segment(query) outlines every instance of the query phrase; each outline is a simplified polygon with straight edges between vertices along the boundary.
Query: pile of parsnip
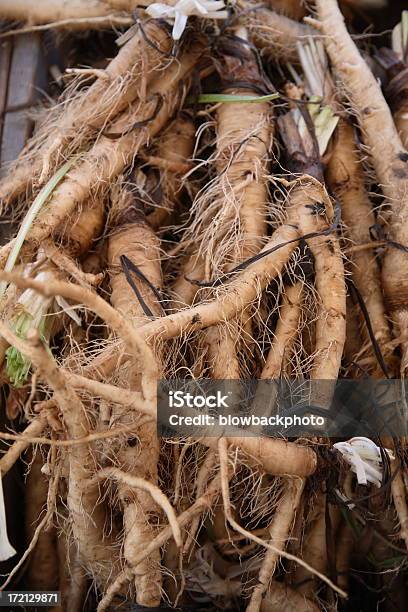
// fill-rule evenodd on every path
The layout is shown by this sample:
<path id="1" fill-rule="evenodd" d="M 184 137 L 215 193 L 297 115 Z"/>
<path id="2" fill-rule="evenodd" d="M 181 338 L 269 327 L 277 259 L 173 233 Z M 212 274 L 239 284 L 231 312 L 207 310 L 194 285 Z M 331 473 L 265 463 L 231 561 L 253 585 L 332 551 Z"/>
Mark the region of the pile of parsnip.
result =
<path id="1" fill-rule="evenodd" d="M 128 1 L 38 0 L 34 3 L 1 0 L 0 18 L 12 21 L 10 28 L 29 31 L 40 27 L 84 30 L 118 28 L 117 55 L 96 67 L 74 66 L 62 95 L 41 111 L 34 135 L 0 183 L 1 215 L 13 222 L 17 235 L 0 248 L 0 344 L 1 378 L 10 425 L 0 436 L 7 444 L 0 459 L 2 478 L 19 462 L 25 474 L 26 552 L 18 556 L 9 541 L 3 503 L 0 495 L 0 560 L 11 559 L 15 565 L 0 587 L 62 592 L 61 612 L 124 610 L 173 606 L 180 609 L 315 612 L 322 610 L 407 610 L 408 484 L 406 439 L 374 439 L 362 454 L 367 478 L 324 437 L 286 441 L 283 437 L 249 436 L 164 439 L 156 435 L 156 384 L 162 378 L 250 379 L 303 378 L 314 380 L 405 378 L 408 367 L 408 13 L 385 38 L 387 47 L 356 31 L 373 2 L 325 0 L 268 0 L 264 3 L 181 0 L 169 7 Z M 320 396 L 316 403 L 327 410 L 331 400 Z"/>

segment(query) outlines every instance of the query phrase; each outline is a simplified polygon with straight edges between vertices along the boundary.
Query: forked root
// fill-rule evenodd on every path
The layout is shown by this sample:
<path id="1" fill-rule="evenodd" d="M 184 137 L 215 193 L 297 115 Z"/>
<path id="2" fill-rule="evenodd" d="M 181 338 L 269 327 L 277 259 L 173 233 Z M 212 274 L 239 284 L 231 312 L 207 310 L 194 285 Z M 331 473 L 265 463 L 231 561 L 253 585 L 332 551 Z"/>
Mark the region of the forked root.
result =
<path id="1" fill-rule="evenodd" d="M 91 480 L 90 484 L 92 485 L 94 481 L 112 478 L 132 488 L 140 489 L 150 494 L 152 498 L 163 510 L 166 514 L 172 529 L 174 539 L 178 547 L 182 546 L 181 532 L 180 529 L 175 512 L 168 499 L 164 494 L 159 487 L 144 479 L 136 477 L 116 468 L 105 468 L 99 471 Z"/>
<path id="2" fill-rule="evenodd" d="M 92 573 L 96 581 L 103 588 L 110 575 L 113 560 L 110 545 L 110 538 L 104 535 L 105 515 L 105 510 L 99 499 L 99 492 L 96 486 L 88 486 L 87 481 L 95 468 L 92 453 L 88 445 L 73 445 L 69 458 L 69 484 L 67 502 L 70 512 L 74 538 L 83 561 Z M 68 385 L 54 360 L 42 344 L 37 333 L 32 330 L 26 343 L 17 338 L 4 324 L 0 324 L 1 334 L 14 346 L 30 358 L 39 375 L 52 389 L 56 400 L 61 410 L 68 435 L 74 439 L 82 437 L 88 433 L 89 426 L 84 405 L 73 389 Z"/>
<path id="3" fill-rule="evenodd" d="M 15 441 L 5 454 L 0 458 L 0 471 L 3 476 L 9 471 L 24 452 L 31 444 L 31 440 L 41 435 L 47 426 L 47 420 L 45 416 L 41 415 L 33 419 L 33 421 L 25 428 L 23 436 L 20 436 L 19 440 Z"/>
<path id="4" fill-rule="evenodd" d="M 200 515 L 207 508 L 212 506 L 216 497 L 219 495 L 221 484 L 219 476 L 216 476 L 210 484 L 204 494 L 199 498 L 195 502 L 190 508 L 179 515 L 177 519 L 180 528 L 187 526 L 193 520 L 195 516 Z M 145 549 L 139 552 L 133 563 L 134 568 L 155 553 L 172 537 L 172 528 L 169 526 L 164 529 L 147 545 Z M 121 586 L 132 578 L 132 571 L 128 570 L 118 575 L 117 579 L 110 585 L 103 599 L 98 606 L 98 612 L 106 610 L 110 604 L 114 596 Z"/>
<path id="5" fill-rule="evenodd" d="M 327 584 L 343 597 L 347 597 L 346 593 L 335 585 L 332 581 L 319 571 L 315 569 L 301 559 L 276 547 L 269 543 L 267 543 L 257 536 L 243 528 L 239 525 L 232 515 L 229 491 L 228 464 L 228 445 L 225 438 L 218 439 L 218 449 L 220 461 L 221 488 L 225 515 L 232 528 L 251 540 L 280 556 L 289 560 L 295 561 L 303 568 L 325 582 Z"/>

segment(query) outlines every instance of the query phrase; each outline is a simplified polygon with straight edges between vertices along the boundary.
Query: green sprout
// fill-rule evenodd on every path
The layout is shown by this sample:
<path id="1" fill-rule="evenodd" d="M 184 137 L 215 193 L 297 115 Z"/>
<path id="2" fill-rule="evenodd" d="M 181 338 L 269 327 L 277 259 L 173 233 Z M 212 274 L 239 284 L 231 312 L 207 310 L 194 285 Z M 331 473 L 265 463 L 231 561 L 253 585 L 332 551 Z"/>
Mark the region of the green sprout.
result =
<path id="1" fill-rule="evenodd" d="M 260 96 L 227 94 L 211 93 L 206 94 L 201 94 L 197 97 L 191 97 L 186 100 L 190 103 L 256 103 L 275 100 L 279 97 L 279 93 L 274 93 Z"/>
<path id="2" fill-rule="evenodd" d="M 312 96 L 310 99 L 310 103 L 308 107 L 314 125 L 315 135 L 318 143 L 320 155 L 323 155 L 326 150 L 332 135 L 339 121 L 339 117 L 334 114 L 333 109 L 328 105 L 320 106 L 314 102 L 320 99 L 316 96 Z"/>
<path id="3" fill-rule="evenodd" d="M 48 347 L 51 326 L 47 324 L 48 319 L 47 315 L 54 298 L 45 297 L 39 294 L 32 289 L 27 289 L 20 297 L 16 305 L 16 311 L 9 323 L 10 328 L 17 336 L 23 340 L 27 339 L 27 334 L 30 329 L 37 329 L 41 338 Z M 12 384 L 17 388 L 21 387 L 26 382 L 31 366 L 31 361 L 16 348 L 12 346 L 6 350 L 6 370 Z M 50 275 L 46 272 L 41 272 L 37 275 L 37 279 L 44 280 Z"/>

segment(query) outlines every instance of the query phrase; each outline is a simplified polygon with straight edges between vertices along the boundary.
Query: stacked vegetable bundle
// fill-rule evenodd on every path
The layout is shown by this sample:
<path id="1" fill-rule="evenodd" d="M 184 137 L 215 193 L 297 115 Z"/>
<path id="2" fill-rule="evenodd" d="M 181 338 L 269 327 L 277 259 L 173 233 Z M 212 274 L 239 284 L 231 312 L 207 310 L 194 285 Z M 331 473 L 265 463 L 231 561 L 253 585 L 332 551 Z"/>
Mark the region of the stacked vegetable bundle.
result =
<path id="1" fill-rule="evenodd" d="M 385 596 L 394 607 L 404 605 L 408 533 L 406 439 L 371 440 L 358 438 L 342 444 L 326 438 L 290 441 L 263 436 L 165 440 L 156 436 L 156 385 L 159 378 L 261 379 L 294 378 L 335 381 L 339 378 L 404 378 L 407 366 L 408 258 L 408 132 L 406 91 L 408 26 L 406 13 L 393 33 L 392 46 L 365 58 L 350 35 L 335 0 L 317 0 L 309 16 L 300 2 L 270 2 L 271 9 L 242 2 L 226 7 L 223 2 L 178 2 L 175 6 L 152 4 L 118 40 L 119 51 L 106 68 L 82 69 L 57 102 L 45 111 L 33 138 L 0 185 L 4 215 L 11 215 L 19 228 L 16 237 L 0 248 L 2 377 L 9 415 L 25 423 L 24 433 L 0 435 L 13 443 L 0 460 L 2 476 L 21 458 L 27 463 L 26 508 L 29 547 L 3 585 L 9 586 L 27 560 L 26 583 L 30 589 L 62 590 L 62 610 L 115 609 L 120 606 L 192 605 L 197 609 L 295 610 L 346 609 L 345 594 L 363 581 L 373 606 Z M 129 2 L 92 3 L 92 15 L 73 1 L 72 14 L 49 14 L 49 19 L 100 19 L 110 15 L 108 4 L 127 11 Z M 13 556 L 3 517 L 1 559 Z M 6 18 L 19 18 L 16 2 L 4 5 Z M 331 399 L 321 394 L 314 403 L 327 410 Z M 383 90 L 372 70 L 382 72 Z M 353 2 L 347 2 L 347 15 L 353 15 Z"/>

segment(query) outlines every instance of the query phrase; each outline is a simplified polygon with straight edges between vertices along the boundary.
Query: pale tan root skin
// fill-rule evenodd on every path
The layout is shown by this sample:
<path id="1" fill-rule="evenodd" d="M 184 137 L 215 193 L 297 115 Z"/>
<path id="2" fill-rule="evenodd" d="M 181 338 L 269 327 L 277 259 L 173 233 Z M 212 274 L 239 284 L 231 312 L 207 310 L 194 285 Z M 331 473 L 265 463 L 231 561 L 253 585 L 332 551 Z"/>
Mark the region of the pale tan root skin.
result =
<path id="1" fill-rule="evenodd" d="M 216 498 L 219 494 L 221 486 L 220 477 L 216 476 L 209 485 L 205 493 L 200 498 L 196 500 L 192 506 L 178 516 L 178 523 L 181 528 L 186 527 L 197 515 L 201 515 L 205 510 L 213 505 Z M 167 526 L 147 545 L 144 550 L 140 550 L 138 556 L 134 559 L 135 565 L 142 563 L 156 551 L 163 547 L 172 536 L 172 530 L 170 526 Z M 117 579 L 118 583 L 114 588 L 110 589 L 100 603 L 96 612 L 102 612 L 107 609 L 117 589 L 121 588 L 123 581 L 125 582 L 131 578 L 133 572 L 127 571 L 127 576 L 120 574 Z"/>
<path id="2" fill-rule="evenodd" d="M 125 255 L 137 266 L 155 287 L 159 289 L 162 285 L 162 278 L 160 260 L 160 243 L 152 230 L 144 220 L 143 216 L 131 194 L 123 191 L 113 203 L 113 223 L 108 249 L 108 259 L 110 268 L 111 304 L 137 329 L 145 322 L 147 317 L 128 283 L 120 265 L 120 256 Z M 128 566 L 134 574 L 137 604 L 151 607 L 159 605 L 161 597 L 160 549 L 157 550 L 135 568 L 134 561 L 138 554 L 154 536 L 155 528 L 154 522 L 156 517 L 160 516 L 160 508 L 146 491 L 133 488 L 121 480 L 118 484 L 118 495 L 123 508 L 123 518 L 125 534 L 124 545 L 124 556 Z M 136 446 L 134 435 L 117 449 L 116 457 L 122 470 L 157 485 L 158 479 L 159 442 L 156 432 L 156 423 L 153 421 L 144 425 L 136 432 L 137 438 Z M 163 312 L 150 288 L 144 283 L 136 281 L 138 285 L 142 298 L 154 314 L 158 316 Z M 140 366 L 137 362 L 123 371 L 124 383 L 132 389 L 140 391 Z M 131 424 L 135 415 L 125 407 L 118 405 L 112 408 L 115 423 L 122 425 Z"/>
<path id="3" fill-rule="evenodd" d="M 240 379 L 240 366 L 237 355 L 239 338 L 239 328 L 232 321 L 227 329 L 224 325 L 217 325 L 208 329 L 203 331 L 201 342 L 205 345 L 207 363 L 212 378 L 217 379 Z"/>
<path id="4" fill-rule="evenodd" d="M 26 449 L 30 446 L 32 437 L 36 437 L 41 435 L 47 426 L 47 420 L 45 416 L 42 415 L 35 418 L 25 429 L 24 433 L 27 438 L 26 440 L 22 437 L 17 441 L 15 441 L 5 454 L 0 458 L 0 471 L 3 476 L 8 472 Z"/>
<path id="5" fill-rule="evenodd" d="M 46 250 L 43 246 L 48 247 L 48 253 L 53 253 L 58 262 L 51 261 L 57 265 L 60 271 L 71 273 L 76 269 L 83 281 L 85 278 L 75 264 L 71 262 L 69 256 L 78 257 L 89 250 L 93 241 L 99 236 L 103 228 L 104 220 L 104 203 L 102 198 L 97 198 L 95 201 L 89 200 L 74 213 L 73 218 L 68 219 L 65 227 L 58 228 L 55 238 L 64 244 L 64 249 L 56 247 L 51 239 L 46 243 L 42 242 L 41 249 L 42 253 L 48 256 Z M 3 337 L 0 340 L 0 364 L 3 364 L 8 344 Z M 52 336 L 59 332 L 59 327 L 61 320 L 55 320 L 53 327 Z M 68 270 L 63 266 L 58 266 L 61 261 L 65 261 L 68 265 Z M 55 273 L 56 280 L 59 276 L 55 267 Z M 74 276 L 78 276 L 75 271 Z"/>
<path id="6" fill-rule="evenodd" d="M 189 160 L 193 153 L 195 140 L 195 127 L 193 122 L 189 117 L 180 116 L 175 119 L 157 143 L 157 153 L 164 162 L 179 164 L 185 164 Z M 163 200 L 164 206 L 158 206 L 153 212 L 148 215 L 148 221 L 153 229 L 158 229 L 170 219 L 170 215 L 176 204 L 183 186 L 181 173 L 163 169 L 161 172 L 161 182 L 163 193 Z"/>
<path id="7" fill-rule="evenodd" d="M 373 166 L 385 197 L 391 208 L 390 220 L 388 230 L 391 239 L 405 246 L 408 244 L 408 168 L 401 155 L 406 152 L 401 142 L 390 111 L 377 81 L 348 33 L 336 0 L 316 0 L 316 6 L 322 30 L 325 35 L 324 41 L 333 66 L 344 84 L 353 107 L 357 113 L 365 145 L 367 146 Z M 408 277 L 407 254 L 398 249 L 389 248 L 384 257 L 382 271 L 382 283 L 388 312 L 396 326 L 396 335 L 404 333 L 408 323 L 407 301 L 408 295 Z M 405 341 L 402 368 L 404 370 L 407 354 Z"/>
<path id="8" fill-rule="evenodd" d="M 187 235 L 205 261 L 205 272 L 207 278 L 232 268 L 238 262 L 258 252 L 266 230 L 267 192 L 267 170 L 274 129 L 272 107 L 266 102 L 239 105 L 221 104 L 216 112 L 216 147 L 212 162 L 218 175 L 198 195 L 193 204 L 192 211 L 194 215 L 193 221 Z M 262 86 L 262 81 L 255 55 L 246 44 L 236 42 L 238 46 L 236 52 L 243 56 L 239 59 L 226 51 L 220 60 L 220 70 L 226 74 L 234 74 L 235 79 Z M 226 87 L 225 93 L 231 95 L 246 95 L 248 89 Z"/>
<path id="9" fill-rule="evenodd" d="M 303 204 L 303 200 L 298 197 L 294 199 L 294 207 L 289 202 L 287 223 L 278 228 L 271 239 L 261 252 L 277 247 L 277 250 L 251 265 L 242 272 L 219 291 L 216 298 L 207 303 L 203 303 L 160 318 L 143 326 L 141 333 L 146 340 L 150 341 L 154 338 L 169 339 L 180 335 L 188 331 L 200 330 L 230 319 L 246 309 L 257 297 L 270 281 L 281 273 L 296 247 L 296 239 L 300 236 L 297 228 L 298 218 L 298 207 Z M 113 370 L 117 362 L 112 357 L 112 348 L 101 354 L 95 359 L 95 364 L 90 364 L 86 370 L 94 376 L 97 372 L 102 370 L 106 375 Z M 121 348 L 122 344 L 118 343 L 116 350 Z M 320 227 L 319 219 L 316 225 Z M 289 244 L 284 244 L 289 241 L 294 241 Z"/>
<path id="10" fill-rule="evenodd" d="M 253 465 L 264 468 L 267 472 L 277 476 L 283 475 L 305 477 L 312 475 L 317 467 L 317 456 L 312 448 L 307 447 L 278 439 L 242 437 L 238 435 L 234 437 L 229 437 L 228 442 L 232 448 L 239 448 L 246 453 Z M 79 389 L 84 389 L 99 397 L 130 407 L 142 413 L 155 418 L 155 405 L 151 402 L 142 401 L 136 397 L 134 392 L 88 379 L 77 375 L 72 375 L 60 369 L 61 374 L 69 384 Z M 20 441 L 11 447 L 15 455 L 20 454 L 19 448 L 26 448 L 33 439 L 38 440 L 37 438 L 22 436 Z M 200 442 L 212 449 L 217 450 L 217 438 L 200 438 Z M 24 343 L 18 341 L 12 334 L 8 334 L 15 346 L 24 347 Z M 236 434 L 241 434 L 239 429 Z M 37 423 L 36 419 L 33 423 Z"/>
<path id="11" fill-rule="evenodd" d="M 58 588 L 61 592 L 61 597 L 62 607 L 64 612 L 82 612 L 87 591 L 88 583 L 86 572 L 79 558 L 78 552 L 75 546 L 72 542 L 68 542 L 68 539 L 64 533 L 60 533 L 57 542 L 59 573 L 59 586 Z M 58 608 L 50 612 L 61 612 Z"/>
<path id="12" fill-rule="evenodd" d="M 265 596 L 260 607 L 261 612 L 282 612 L 283 610 L 286 612 L 320 612 L 320 607 L 310 600 L 305 598 L 302 594 L 283 583 L 274 581 L 272 588 Z"/>
<path id="13" fill-rule="evenodd" d="M 62 272 L 77 282 L 78 284 L 88 288 L 90 287 L 99 285 L 103 278 L 104 274 L 102 273 L 96 274 L 84 272 L 82 268 L 65 252 L 55 244 L 53 240 L 45 240 L 42 244 L 42 250 L 49 260 Z"/>
<path id="14" fill-rule="evenodd" d="M 244 451 L 253 464 L 263 468 L 269 473 L 276 475 L 290 475 L 302 477 L 307 477 L 314 473 L 317 467 L 317 456 L 313 449 L 278 439 L 242 437 L 238 436 L 228 438 L 229 444 Z M 69 382 L 77 387 L 86 389 L 97 396 L 116 402 L 125 406 L 133 407 L 138 411 L 155 418 L 155 406 L 150 402 L 141 402 L 139 398 L 135 398 L 134 392 L 86 379 L 77 375 L 73 376 L 63 372 Z M 200 438 L 200 442 L 212 449 L 217 450 L 217 438 Z M 237 429 L 237 434 L 241 433 Z"/>
<path id="15" fill-rule="evenodd" d="M 232 318 L 243 310 L 256 299 L 259 290 L 266 286 L 270 280 L 279 274 L 288 261 L 296 246 L 296 241 L 283 247 L 259 261 L 253 264 L 226 285 L 225 289 L 221 289 L 216 298 L 207 303 L 200 304 L 156 320 L 143 326 L 142 330 L 143 336 L 148 339 L 154 337 L 165 339 L 176 337 L 185 331 L 202 329 Z M 277 246 L 290 240 L 296 240 L 300 234 L 292 225 L 286 224 L 278 229 L 263 250 Z"/>
<path id="16" fill-rule="evenodd" d="M 239 231 L 234 252 L 226 253 L 226 263 L 232 266 L 241 259 L 245 259 L 258 252 L 262 239 L 266 233 L 267 181 L 265 176 L 268 166 L 268 154 L 272 145 L 273 131 L 273 119 L 271 107 L 268 103 L 239 104 L 237 109 L 228 104 L 222 104 L 217 113 L 217 153 L 216 166 L 219 177 L 220 198 L 225 197 L 224 205 L 236 209 L 239 221 Z M 234 88 L 226 90 L 225 94 L 238 95 L 245 95 L 246 90 Z M 239 184 L 243 185 L 242 189 L 233 193 L 232 189 Z M 251 58 L 251 67 L 255 60 Z"/>
<path id="17" fill-rule="evenodd" d="M 93 244 L 100 236 L 104 226 L 105 212 L 105 202 L 103 198 L 98 198 L 87 200 L 75 210 L 63 224 L 56 228 L 54 235 L 54 239 L 62 244 L 64 250 L 68 256 L 75 258 L 85 254 L 89 251 Z"/>
<path id="18" fill-rule="evenodd" d="M 64 244 L 63 248 L 57 247 L 51 239 L 42 243 L 40 251 L 50 259 L 48 266 L 50 270 L 55 269 L 55 279 L 66 278 L 67 273 L 88 286 L 87 277 L 70 257 L 78 257 L 89 250 L 93 242 L 101 233 L 104 223 L 104 201 L 99 198 L 94 201 L 89 200 L 74 213 L 74 218 L 67 221 L 67 228 L 58 228 L 55 238 Z M 4 338 L 0 338 L 0 365 L 4 362 L 5 355 L 8 345 Z M 54 320 L 51 334 L 53 338 L 60 330 L 64 321 L 60 318 Z"/>
<path id="19" fill-rule="evenodd" d="M 400 537 L 404 542 L 408 551 L 408 506 L 405 488 L 401 471 L 401 466 L 398 470 L 398 461 L 394 461 L 392 467 L 393 475 L 393 479 L 391 483 L 391 488 L 392 496 L 397 514 L 399 525 L 399 533 Z"/>
<path id="20" fill-rule="evenodd" d="M 157 105 L 157 96 L 162 96 L 163 104 L 156 117 L 144 128 L 137 130 L 131 130 L 128 134 L 116 139 L 101 136 L 79 163 L 69 172 L 62 183 L 55 189 L 46 206 L 31 228 L 25 245 L 22 251 L 34 246 L 50 235 L 67 217 L 77 206 L 87 199 L 91 191 L 109 183 L 129 165 L 142 146 L 162 129 L 170 117 L 182 103 L 179 87 L 190 75 L 204 47 L 198 43 L 193 47 L 187 50 L 177 63 L 173 63 L 160 77 L 153 81 L 148 93 L 154 100 L 143 104 L 143 111 L 132 109 L 126 112 L 112 125 L 112 129 L 121 133 L 138 121 L 151 117 Z M 10 243 L 0 249 L 0 260 L 3 266 L 10 251 Z"/>
<path id="21" fill-rule="evenodd" d="M 307 239 L 307 243 L 313 255 L 315 272 L 315 286 L 319 297 L 318 316 L 315 327 L 315 350 L 312 369 L 310 374 L 311 380 L 333 381 L 333 385 L 338 377 L 346 336 L 346 291 L 343 260 L 337 237 L 333 234 Z M 314 509 L 315 515 L 304 545 L 303 559 L 322 574 L 326 572 L 326 529 L 325 512 L 326 498 L 324 494 L 318 493 Z M 312 402 L 316 405 L 327 408 L 331 405 L 333 386 L 324 385 L 320 387 L 314 387 Z M 311 581 L 307 581 L 300 589 L 308 598 L 313 596 L 316 578 Z M 307 234 L 313 231 L 310 216 L 304 216 L 301 220 L 302 233 Z M 303 567 L 298 567 L 299 583 L 308 575 Z"/>
<path id="22" fill-rule="evenodd" d="M 12 167 L 9 173 L 0 183 L 0 197 L 9 202 L 48 175 L 51 164 L 62 163 L 63 158 L 67 156 L 67 151 L 72 151 L 72 141 L 77 148 L 81 148 L 81 143 L 96 137 L 100 129 L 106 127 L 122 111 L 138 97 L 142 100 L 146 95 L 146 87 L 154 78 L 162 60 L 161 54 L 146 42 L 139 31 L 123 46 L 109 64 L 104 72 L 105 78 L 99 78 L 88 88 L 77 93 L 64 106 L 60 115 L 52 119 L 57 125 L 44 123 L 35 137 L 37 148 L 35 157 L 31 155 L 27 158 L 26 151 L 31 142 L 27 146 Z M 164 52 L 169 51 L 171 47 L 171 39 L 162 27 L 151 21 L 146 27 L 147 36 Z"/>
<path id="23" fill-rule="evenodd" d="M 181 270 L 171 288 L 172 302 L 172 308 L 175 312 L 186 306 L 191 306 L 193 303 L 198 291 L 198 287 L 189 281 L 188 279 L 196 280 L 200 281 L 204 280 L 204 260 L 197 254 L 187 256 L 187 259 L 183 262 Z"/>
<path id="24" fill-rule="evenodd" d="M 128 321 L 114 308 L 107 302 L 93 291 L 88 288 L 74 284 L 56 280 L 52 282 L 44 283 L 28 278 L 24 278 L 11 273 L 0 272 L 0 279 L 10 282 L 21 288 L 31 288 L 46 296 L 60 295 L 84 305 L 91 309 L 110 325 L 115 332 L 123 339 L 131 355 L 144 361 L 144 368 L 142 374 L 143 393 L 145 398 L 150 400 L 155 396 L 157 369 L 152 351 L 146 342 Z M 10 333 L 4 334 L 5 338 L 10 337 Z M 117 356 L 115 356 L 116 362 L 113 367 L 117 364 Z"/>
<path id="25" fill-rule="evenodd" d="M 283 295 L 282 304 L 279 313 L 279 317 L 274 334 L 274 338 L 266 359 L 261 375 L 261 379 L 274 379 L 280 377 L 285 363 L 285 358 L 290 352 L 296 339 L 299 328 L 299 324 L 302 307 L 302 303 L 304 287 L 302 282 L 298 282 L 293 285 L 286 288 Z"/>
<path id="26" fill-rule="evenodd" d="M 74 18 L 86 18 L 103 16 L 111 14 L 112 10 L 105 2 L 98 0 L 71 0 L 67 2 L 64 0 L 39 0 L 34 4 L 29 4 L 24 0 L 2 0 L 0 11 L 0 15 L 2 19 L 14 21 L 26 21 L 31 24 L 46 23 Z"/>
<path id="27" fill-rule="evenodd" d="M 282 304 L 279 311 L 279 319 L 275 328 L 273 341 L 268 353 L 264 366 L 261 373 L 260 379 L 272 381 L 281 377 L 289 360 L 291 352 L 299 331 L 299 325 L 304 294 L 304 287 L 303 282 L 298 282 L 291 286 L 286 287 L 283 295 Z M 278 395 L 278 385 L 272 383 L 270 386 L 260 385 L 257 390 L 251 406 L 251 413 L 263 416 L 270 415 L 275 408 Z"/>
<path id="28" fill-rule="evenodd" d="M 326 534 L 326 522 L 325 518 L 326 500 L 326 495 L 319 491 L 311 501 L 312 506 L 308 518 L 305 536 L 302 547 L 302 558 L 313 567 L 317 569 L 322 573 L 326 573 L 327 563 Z M 318 582 L 316 581 L 316 577 L 312 576 L 303 567 L 297 566 L 295 576 L 295 582 L 300 583 L 304 583 L 298 587 L 298 591 L 308 598 L 312 598 L 316 590 Z"/>
<path id="29" fill-rule="evenodd" d="M 271 239 L 260 253 L 279 246 L 277 250 L 254 262 L 224 286 L 214 300 L 178 312 L 156 320 L 143 326 L 141 330 L 145 339 L 156 337 L 164 339 L 175 337 L 186 331 L 202 329 L 226 320 L 229 320 L 242 311 L 255 300 L 258 294 L 268 285 L 270 281 L 281 273 L 297 245 L 296 240 L 300 234 L 306 233 L 305 228 L 313 227 L 313 231 L 325 230 L 329 226 L 332 214 L 331 206 L 326 202 L 329 212 L 318 214 L 313 213 L 316 203 L 321 205 L 324 198 L 322 186 L 312 179 L 296 182 L 288 197 L 286 222 L 276 230 Z M 340 353 L 339 346 L 333 346 L 333 360 Z M 333 258 L 338 266 L 336 253 Z"/>
<path id="30" fill-rule="evenodd" d="M 119 389 L 117 403 L 123 403 L 127 393 L 127 398 L 128 405 L 132 405 L 135 400 L 137 409 L 147 414 L 152 415 L 152 406 L 150 402 L 155 396 L 151 381 L 158 379 L 156 366 L 148 367 L 154 358 L 150 348 L 121 315 L 97 295 L 82 287 L 68 283 L 57 281 L 46 286 L 31 279 L 1 272 L 0 279 L 15 283 L 19 288 L 32 288 L 44 295 L 60 295 L 66 298 L 85 304 L 110 324 L 128 343 L 130 354 L 143 358 L 144 368 L 148 370 L 146 388 L 143 392 L 145 398 L 150 401 L 144 405 L 125 389 Z M 228 438 L 231 446 L 240 448 L 247 453 L 253 463 L 263 467 L 268 472 L 275 475 L 292 475 L 306 477 L 314 473 L 317 467 L 317 457 L 313 449 L 275 439 L 241 437 L 237 429 L 237 436 Z M 86 384 L 84 388 L 90 389 L 97 394 L 105 388 L 107 400 L 115 398 L 114 392 L 117 388 L 104 385 L 97 381 L 82 379 L 80 386 Z M 15 346 L 25 354 L 27 350 L 24 343 L 20 341 L 6 328 L 2 324 L 0 333 L 6 337 Z M 205 438 L 200 441 L 210 448 L 217 448 L 216 438 Z"/>
<path id="31" fill-rule="evenodd" d="M 157 485 L 149 481 L 139 477 L 131 475 L 124 471 L 113 467 L 109 467 L 98 471 L 93 480 L 103 480 L 112 478 L 120 482 L 126 483 L 129 487 L 143 491 L 149 494 L 156 504 L 161 507 L 166 514 L 173 533 L 173 537 L 178 547 L 182 546 L 182 539 L 180 529 L 175 511 L 167 497 Z"/>
<path id="32" fill-rule="evenodd" d="M 198 472 L 195 485 L 196 499 L 200 498 L 204 493 L 208 485 L 209 480 L 216 461 L 216 454 L 214 450 L 210 449 L 206 453 L 204 460 Z M 187 555 L 191 551 L 194 544 L 195 537 L 199 528 L 201 517 L 197 515 L 193 520 L 185 543 L 183 547 L 183 554 Z"/>
<path id="33" fill-rule="evenodd" d="M 269 56 L 276 59 L 281 59 L 287 62 L 299 63 L 299 59 L 297 50 L 296 43 L 304 38 L 315 34 L 313 29 L 301 23 L 295 21 L 265 8 L 261 8 L 248 13 L 248 19 L 245 24 L 248 29 L 251 39 L 256 46 L 264 53 Z"/>
<path id="34" fill-rule="evenodd" d="M 231 222 L 237 224 L 236 239 L 226 246 L 221 235 L 212 248 L 206 249 L 206 271 L 210 278 L 235 267 L 239 263 L 257 253 L 262 245 L 262 240 L 266 233 L 267 184 L 266 173 L 268 165 L 268 156 L 273 134 L 272 114 L 268 103 L 241 104 L 237 109 L 228 104 L 221 105 L 217 113 L 217 145 L 216 166 L 218 177 L 217 188 L 211 187 L 211 197 L 220 201 L 224 215 L 228 217 L 228 208 Z M 204 332 L 202 340 L 207 350 L 207 357 L 212 377 L 220 379 L 238 379 L 240 375 L 240 366 L 237 354 L 239 346 L 239 320 L 234 327 L 217 326 Z M 245 64 L 236 66 L 236 58 L 225 57 L 226 68 L 234 70 L 236 80 L 256 79 L 258 70 L 255 58 L 251 52 Z M 226 89 L 226 94 L 245 95 L 244 89 Z M 244 187 L 234 193 L 233 188 L 242 183 Z M 214 224 L 214 234 L 217 235 L 217 224 Z"/>
<path id="35" fill-rule="evenodd" d="M 303 479 L 288 479 L 285 484 L 285 490 L 280 501 L 269 529 L 270 543 L 278 549 L 284 549 L 290 533 L 300 502 L 305 482 Z M 278 554 L 272 550 L 267 550 L 264 557 L 258 578 L 258 583 L 255 587 L 252 592 L 250 601 L 246 609 L 247 612 L 259 612 L 262 608 L 262 602 L 270 586 L 279 558 Z M 271 588 L 273 593 L 273 583 Z"/>
<path id="36" fill-rule="evenodd" d="M 371 242 L 370 229 L 376 222 L 372 206 L 365 185 L 362 163 L 357 151 L 357 144 L 355 139 L 353 127 L 345 120 L 341 120 L 338 126 L 327 170 L 327 179 L 329 187 L 341 204 L 342 219 L 346 227 L 346 235 L 356 245 Z M 386 317 L 381 285 L 381 275 L 376 259 L 372 252 L 366 250 L 351 253 L 351 271 L 353 279 L 366 305 L 373 331 L 384 355 L 388 352 L 385 345 L 392 339 Z M 366 341 L 370 340 L 366 331 L 365 333 Z"/>
<path id="37" fill-rule="evenodd" d="M 315 277 L 315 285 L 319 296 L 318 317 L 316 324 L 315 354 L 311 376 L 314 380 L 337 380 L 345 341 L 346 323 L 346 291 L 343 260 L 338 240 L 334 234 L 307 239 L 307 243 L 314 257 Z M 300 226 L 303 234 L 311 233 L 315 224 L 312 215 L 306 215 L 301 218 Z"/>
<path id="38" fill-rule="evenodd" d="M 307 11 L 305 4 L 302 0 L 267 0 L 267 5 L 272 9 L 277 12 L 286 16 L 291 19 L 297 20 L 301 20 L 305 15 Z"/>
<path id="39" fill-rule="evenodd" d="M 219 438 L 217 443 L 220 465 L 221 490 L 225 517 L 233 529 L 250 540 L 276 553 L 280 556 L 289 560 L 294 561 L 305 570 L 323 581 L 343 597 L 346 597 L 346 593 L 340 589 L 317 567 L 313 567 L 301 558 L 295 556 L 281 549 L 277 549 L 273 544 L 266 542 L 253 533 L 242 527 L 234 518 L 231 504 L 229 488 L 229 475 L 230 469 L 228 455 L 228 444 L 226 438 Z"/>

